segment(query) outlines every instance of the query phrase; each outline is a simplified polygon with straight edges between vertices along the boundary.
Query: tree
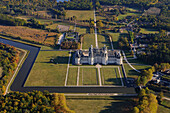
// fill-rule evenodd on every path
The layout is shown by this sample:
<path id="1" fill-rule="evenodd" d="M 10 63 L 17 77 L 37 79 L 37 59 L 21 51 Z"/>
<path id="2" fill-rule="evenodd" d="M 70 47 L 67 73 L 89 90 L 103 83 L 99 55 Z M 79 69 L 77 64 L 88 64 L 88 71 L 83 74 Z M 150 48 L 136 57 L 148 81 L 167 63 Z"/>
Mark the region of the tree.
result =
<path id="1" fill-rule="evenodd" d="M 98 9 L 100 8 L 100 2 L 98 0 L 95 4 L 95 8 Z"/>
<path id="2" fill-rule="evenodd" d="M 131 50 L 131 55 L 134 56 L 134 52 L 135 51 Z"/>
<path id="3" fill-rule="evenodd" d="M 146 94 L 145 89 L 141 89 L 138 95 L 138 97 L 144 97 Z"/>
<path id="4" fill-rule="evenodd" d="M 139 113 L 139 108 L 138 107 L 134 107 L 133 112 L 134 113 Z"/>
<path id="5" fill-rule="evenodd" d="M 103 24 L 101 20 L 100 19 L 97 23 L 98 28 L 99 27 L 103 27 Z"/>
<path id="6" fill-rule="evenodd" d="M 160 92 L 157 97 L 158 103 L 161 104 L 162 104 L 163 96 L 163 92 Z"/>

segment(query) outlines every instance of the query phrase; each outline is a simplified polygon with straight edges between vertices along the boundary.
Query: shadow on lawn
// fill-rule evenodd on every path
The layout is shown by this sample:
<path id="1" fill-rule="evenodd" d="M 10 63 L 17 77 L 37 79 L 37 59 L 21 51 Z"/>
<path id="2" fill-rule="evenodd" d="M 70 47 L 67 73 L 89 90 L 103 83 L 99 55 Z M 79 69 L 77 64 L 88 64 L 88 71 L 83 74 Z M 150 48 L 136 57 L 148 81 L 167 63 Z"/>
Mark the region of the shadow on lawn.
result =
<path id="1" fill-rule="evenodd" d="M 105 81 L 109 82 L 109 86 L 110 84 L 113 85 L 120 85 L 121 84 L 120 80 L 121 82 L 120 78 L 109 78 Z M 107 83 L 106 85 L 108 85 Z"/>
<path id="2" fill-rule="evenodd" d="M 99 113 L 132 113 L 133 105 L 134 104 L 132 100 L 128 99 L 114 99 L 116 97 L 112 97 L 114 100 L 119 100 L 115 102 L 111 102 L 109 106 L 104 106 L 105 109 L 100 111 Z"/>
<path id="3" fill-rule="evenodd" d="M 99 34 L 102 35 L 105 39 L 105 41 L 104 42 L 100 42 L 103 44 L 107 46 L 109 50 L 110 48 L 111 50 L 111 45 L 110 40 L 108 36 L 103 34 Z"/>
<path id="4" fill-rule="evenodd" d="M 167 106 L 163 104 L 159 104 L 159 105 L 164 107 L 170 109 L 170 107 Z"/>

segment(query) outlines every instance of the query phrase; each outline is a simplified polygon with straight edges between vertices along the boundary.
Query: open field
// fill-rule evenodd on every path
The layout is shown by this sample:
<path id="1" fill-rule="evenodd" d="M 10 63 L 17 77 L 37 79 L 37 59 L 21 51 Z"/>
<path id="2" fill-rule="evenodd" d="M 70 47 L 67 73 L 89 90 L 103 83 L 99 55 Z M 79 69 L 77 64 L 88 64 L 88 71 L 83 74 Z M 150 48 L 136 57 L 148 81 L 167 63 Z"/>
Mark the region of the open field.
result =
<path id="1" fill-rule="evenodd" d="M 100 96 L 92 97 L 67 97 L 66 95 L 67 104 L 70 109 L 75 111 L 77 113 L 132 113 L 132 111 L 131 111 L 133 107 L 133 101 L 132 99 L 134 98 L 124 97 L 98 97 Z"/>
<path id="2" fill-rule="evenodd" d="M 80 74 L 81 72 L 80 76 L 82 76 L 82 81 L 83 85 L 98 85 L 98 73 L 96 68 L 81 68 L 80 71 L 81 71 Z"/>
<path id="3" fill-rule="evenodd" d="M 166 100 L 163 100 L 162 105 L 159 105 L 158 108 L 158 113 L 170 113 L 170 101 Z"/>
<path id="4" fill-rule="evenodd" d="M 2 75 L 3 70 L 1 66 L 0 68 L 0 78 Z"/>
<path id="5" fill-rule="evenodd" d="M 20 26 L 0 26 L 0 31 L 1 33 L 10 35 L 16 37 L 21 37 L 21 39 L 33 41 L 46 44 L 54 45 L 55 41 L 56 34 L 57 35 L 58 35 L 57 33 L 49 32 L 48 32 L 44 30 L 40 30 L 26 27 Z M 46 36 L 48 34 L 47 38 L 46 40 Z"/>
<path id="6" fill-rule="evenodd" d="M 88 20 L 91 19 L 89 18 L 94 19 L 94 14 L 93 10 L 66 10 L 66 18 L 76 16 L 77 18 L 77 20 Z"/>
<path id="7" fill-rule="evenodd" d="M 160 32 L 155 29 L 151 29 L 141 28 L 140 33 L 148 34 L 151 33 L 158 33 Z"/>
<path id="8" fill-rule="evenodd" d="M 102 83 L 105 85 L 121 85 L 120 74 L 119 76 L 118 69 L 116 68 L 101 68 Z"/>
<path id="9" fill-rule="evenodd" d="M 35 18 L 37 17 L 31 16 L 19 16 L 16 18 L 25 19 L 23 20 L 28 20 L 32 18 L 34 18 L 39 21 L 40 21 L 41 24 L 51 24 L 49 23 L 53 22 L 53 20 L 45 19 Z M 38 11 L 41 12 L 43 11 Z"/>
<path id="10" fill-rule="evenodd" d="M 138 9 L 126 7 L 127 10 L 134 11 L 138 11 Z"/>
<path id="11" fill-rule="evenodd" d="M 65 80 L 67 69 L 68 58 L 69 53 L 66 51 L 40 51 L 40 52 L 37 58 L 29 75 L 25 84 L 25 86 L 63 86 L 65 82 Z M 50 63 L 50 59 L 53 58 L 55 58 L 58 64 Z"/>
<path id="12" fill-rule="evenodd" d="M 78 69 L 76 68 L 69 68 L 68 78 L 67 85 L 77 85 L 77 77 L 78 71 L 77 73 Z"/>
<path id="13" fill-rule="evenodd" d="M 128 13 L 123 15 L 121 14 L 116 18 L 120 19 L 123 19 L 127 16 L 140 16 L 140 13 Z"/>
<path id="14" fill-rule="evenodd" d="M 93 45 L 93 47 L 96 47 L 95 42 L 95 38 L 94 34 L 87 34 L 85 35 L 84 35 L 83 39 L 82 48 L 85 49 L 89 49 L 90 46 Z"/>
<path id="15" fill-rule="evenodd" d="M 101 15 L 96 15 L 96 20 L 106 20 L 106 17 L 100 16 Z"/>
<path id="16" fill-rule="evenodd" d="M 104 35 L 97 35 L 98 43 L 99 48 L 105 47 L 104 46 L 104 45 L 109 49 L 111 49 L 111 44 L 108 36 Z"/>

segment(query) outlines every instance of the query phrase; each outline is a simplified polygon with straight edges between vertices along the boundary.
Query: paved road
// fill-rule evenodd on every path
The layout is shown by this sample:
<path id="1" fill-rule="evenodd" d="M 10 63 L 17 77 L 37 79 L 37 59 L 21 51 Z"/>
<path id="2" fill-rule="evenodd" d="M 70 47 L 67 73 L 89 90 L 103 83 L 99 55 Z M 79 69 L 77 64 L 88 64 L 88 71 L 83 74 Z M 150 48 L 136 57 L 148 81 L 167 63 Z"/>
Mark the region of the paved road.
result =
<path id="1" fill-rule="evenodd" d="M 124 52 L 125 51 L 122 51 L 124 59 L 131 68 L 137 72 L 140 73 L 140 71 L 134 68 L 128 61 Z"/>
<path id="2" fill-rule="evenodd" d="M 40 50 L 40 48 L 24 44 L 0 38 L 0 42 L 7 44 L 23 49 L 30 51 L 27 58 L 26 59 L 18 73 L 10 89 L 13 91 L 17 91 L 24 92 L 36 90 L 42 91 L 47 90 L 50 92 L 65 93 L 123 93 L 134 94 L 135 92 L 134 88 L 120 87 L 107 87 L 103 86 L 99 87 L 93 86 L 95 87 L 80 87 L 82 86 L 76 87 L 78 86 L 74 87 L 62 86 L 63 87 L 56 86 L 52 87 L 24 87 L 24 84 L 30 72 L 38 54 Z"/>
<path id="3" fill-rule="evenodd" d="M 60 35 L 58 41 L 58 43 L 56 44 L 60 45 L 64 38 L 65 33 L 64 35 L 64 33 Z"/>

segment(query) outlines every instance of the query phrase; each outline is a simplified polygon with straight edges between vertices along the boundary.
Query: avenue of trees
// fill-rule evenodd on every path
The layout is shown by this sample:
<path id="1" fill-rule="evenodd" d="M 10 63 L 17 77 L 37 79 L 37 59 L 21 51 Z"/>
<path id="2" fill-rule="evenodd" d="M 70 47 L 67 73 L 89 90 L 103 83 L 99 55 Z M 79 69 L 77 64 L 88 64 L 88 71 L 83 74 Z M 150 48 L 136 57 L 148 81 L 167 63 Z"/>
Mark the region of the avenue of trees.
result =
<path id="1" fill-rule="evenodd" d="M 18 92 L 11 92 L 5 95 L 6 96 L 0 95 L 0 104 L 1 112 L 5 113 L 7 112 L 14 113 L 12 112 L 27 113 L 33 113 L 37 112 L 44 113 L 73 113 L 75 112 L 71 110 L 67 107 L 66 102 L 66 100 L 64 94 L 58 94 L 56 93 L 51 95 L 48 91 L 40 92 L 42 91 L 34 91 L 25 93 L 16 91 Z"/>
<path id="2" fill-rule="evenodd" d="M 0 67 L 4 68 L 2 69 L 3 71 L 1 76 L 0 77 L 0 94 L 4 94 L 6 89 L 6 86 L 8 82 L 9 78 L 13 73 L 15 69 L 17 66 L 17 64 L 19 60 L 19 55 L 16 49 L 17 48 L 15 48 L 12 46 L 6 44 L 0 43 Z"/>

